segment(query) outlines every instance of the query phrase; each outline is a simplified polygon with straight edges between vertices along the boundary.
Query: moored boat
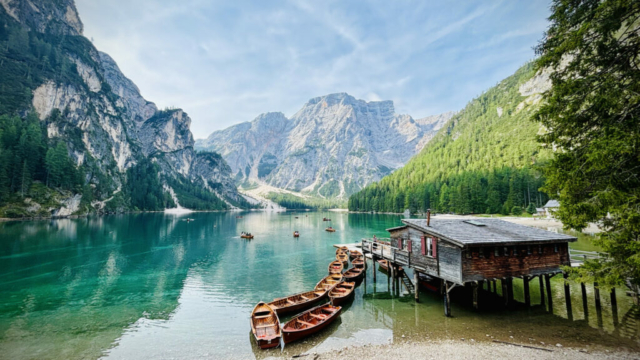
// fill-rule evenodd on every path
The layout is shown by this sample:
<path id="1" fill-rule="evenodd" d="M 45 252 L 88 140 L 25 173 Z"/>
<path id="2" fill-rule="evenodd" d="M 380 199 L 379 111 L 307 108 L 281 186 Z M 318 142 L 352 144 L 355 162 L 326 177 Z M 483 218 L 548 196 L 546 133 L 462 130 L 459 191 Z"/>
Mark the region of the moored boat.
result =
<path id="1" fill-rule="evenodd" d="M 336 230 L 331 227 L 329 227 L 325 229 L 327 232 L 335 232 Z"/>
<path id="2" fill-rule="evenodd" d="M 336 255 L 340 253 L 341 252 L 346 253 L 344 254 L 349 254 L 350 251 L 349 250 L 347 246 L 341 246 L 336 249 Z"/>
<path id="3" fill-rule="evenodd" d="M 362 280 L 364 272 L 364 269 L 360 268 L 356 268 L 354 267 L 352 268 L 347 270 L 343 275 L 344 280 L 350 282 L 358 282 Z"/>
<path id="4" fill-rule="evenodd" d="M 338 306 L 333 306 L 329 304 L 323 304 L 298 315 L 283 325 L 282 330 L 284 342 L 286 344 L 306 337 L 320 331 L 326 327 L 338 317 L 342 308 Z"/>
<path id="5" fill-rule="evenodd" d="M 366 265 L 366 263 L 364 257 L 359 257 L 351 261 L 354 268 L 365 269 Z"/>
<path id="6" fill-rule="evenodd" d="M 271 302 L 267 304 L 274 309 L 277 314 L 281 315 L 294 312 L 298 312 L 302 310 L 307 309 L 315 305 L 324 298 L 326 292 L 313 290 L 284 297 L 275 299 Z"/>
<path id="7" fill-rule="evenodd" d="M 355 282 L 345 282 L 343 281 L 333 288 L 329 293 L 329 297 L 332 305 L 337 306 L 343 304 L 354 296 Z"/>
<path id="8" fill-rule="evenodd" d="M 295 237 L 299 237 L 300 236 L 298 231 L 294 231 L 293 236 Z"/>
<path id="9" fill-rule="evenodd" d="M 329 218 L 323 217 L 323 221 L 331 221 L 331 219 Z"/>
<path id="10" fill-rule="evenodd" d="M 349 255 L 352 260 L 353 260 L 359 257 L 363 256 L 363 255 L 360 251 L 356 250 L 352 250 L 354 251 L 349 251 Z"/>
<path id="11" fill-rule="evenodd" d="M 313 291 L 320 292 L 324 292 L 323 297 L 327 295 L 330 290 L 343 280 L 343 276 L 340 274 L 331 274 L 318 282 Z"/>
<path id="12" fill-rule="evenodd" d="M 338 260 L 335 260 L 330 263 L 328 268 L 329 274 L 341 274 L 344 268 L 344 266 L 342 262 Z"/>
<path id="13" fill-rule="evenodd" d="M 251 316 L 251 326 L 253 334 L 258 346 L 263 349 L 272 348 L 278 346 L 282 335 L 278 316 L 277 315 L 273 308 L 261 301 L 256 306 L 253 310 Z"/>
<path id="14" fill-rule="evenodd" d="M 242 232 L 240 237 L 246 239 L 252 239 L 255 237 L 250 233 L 248 233 Z"/>
<path id="15" fill-rule="evenodd" d="M 345 253 L 342 252 L 336 255 L 336 260 L 340 261 L 345 267 L 348 265 L 348 255 Z"/>
<path id="16" fill-rule="evenodd" d="M 378 263 L 381 269 L 385 270 L 383 271 L 388 271 L 389 269 L 388 260 L 378 260 Z M 401 273 L 402 271 L 403 273 L 403 269 L 402 267 L 398 267 L 398 270 L 396 275 Z"/>

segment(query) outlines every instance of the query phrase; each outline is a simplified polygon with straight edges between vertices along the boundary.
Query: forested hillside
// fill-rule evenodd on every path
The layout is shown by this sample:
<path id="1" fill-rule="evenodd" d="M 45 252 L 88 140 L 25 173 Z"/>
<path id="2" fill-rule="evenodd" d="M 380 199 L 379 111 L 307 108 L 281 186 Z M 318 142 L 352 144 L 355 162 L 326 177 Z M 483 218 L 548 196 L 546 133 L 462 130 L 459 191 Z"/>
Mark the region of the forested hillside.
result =
<path id="1" fill-rule="evenodd" d="M 550 157 L 548 150 L 541 150 L 535 136 L 541 131 L 541 126 L 529 120 L 541 97 L 540 93 L 548 89 L 548 77 L 545 73 L 534 76 L 533 64 L 526 64 L 514 74 L 469 103 L 461 112 L 454 116 L 427 146 L 402 168 L 350 197 L 349 209 L 353 211 L 368 211 L 401 212 L 409 208 L 412 212 L 430 209 L 440 212 L 468 213 L 502 213 L 507 214 L 542 205 L 549 197 L 538 190 L 544 181 L 536 166 Z"/>

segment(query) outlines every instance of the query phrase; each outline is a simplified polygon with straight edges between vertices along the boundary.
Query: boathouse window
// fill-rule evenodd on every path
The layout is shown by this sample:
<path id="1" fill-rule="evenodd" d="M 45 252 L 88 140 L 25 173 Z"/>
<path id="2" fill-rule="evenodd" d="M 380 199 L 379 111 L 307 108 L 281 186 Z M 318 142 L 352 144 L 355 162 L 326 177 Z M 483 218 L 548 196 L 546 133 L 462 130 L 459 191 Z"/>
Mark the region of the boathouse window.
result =
<path id="1" fill-rule="evenodd" d="M 479 258 L 483 258 L 485 257 L 484 254 L 484 248 L 478 248 L 478 254 Z"/>
<path id="2" fill-rule="evenodd" d="M 527 254 L 530 255 L 532 254 L 531 246 L 527 246 Z"/>
<path id="3" fill-rule="evenodd" d="M 517 246 L 514 246 L 513 249 L 513 256 L 518 256 L 518 250 Z"/>
<path id="4" fill-rule="evenodd" d="M 429 237 L 428 236 L 426 240 L 427 242 L 427 255 L 429 256 L 433 256 L 433 238 Z"/>
<path id="5" fill-rule="evenodd" d="M 467 259 L 471 259 L 472 258 L 471 249 L 470 247 L 465 253 L 465 255 Z"/>
<path id="6" fill-rule="evenodd" d="M 504 247 L 504 256 L 508 256 L 507 257 L 509 256 L 509 251 L 508 247 Z"/>
<path id="7" fill-rule="evenodd" d="M 539 244 L 538 249 L 538 254 L 543 254 L 543 248 L 541 244 Z"/>
<path id="8" fill-rule="evenodd" d="M 499 257 L 500 255 L 500 249 L 499 247 L 495 247 L 494 250 L 494 257 Z"/>
<path id="9" fill-rule="evenodd" d="M 557 253 L 559 252 L 559 248 L 558 244 L 554 244 L 554 252 Z"/>

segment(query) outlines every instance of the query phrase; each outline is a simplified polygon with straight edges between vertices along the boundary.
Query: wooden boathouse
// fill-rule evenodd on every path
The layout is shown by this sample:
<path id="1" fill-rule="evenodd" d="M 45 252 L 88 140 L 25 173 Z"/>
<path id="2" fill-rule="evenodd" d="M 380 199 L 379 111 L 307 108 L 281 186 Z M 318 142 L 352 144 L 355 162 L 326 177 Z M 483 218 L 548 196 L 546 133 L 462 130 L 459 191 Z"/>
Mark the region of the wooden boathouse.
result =
<path id="1" fill-rule="evenodd" d="M 445 297 L 445 315 L 451 316 L 449 292 L 456 286 L 473 286 L 473 306 L 478 308 L 478 288 L 486 284 L 489 289 L 496 290 L 496 280 L 500 280 L 506 304 L 513 301 L 513 278 L 523 278 L 526 304 L 530 305 L 529 282 L 537 276 L 542 289 L 546 283 L 549 304 L 551 304 L 550 277 L 563 272 L 560 267 L 571 264 L 568 243 L 576 241 L 576 237 L 512 223 L 492 218 L 452 219 L 431 219 L 430 212 L 425 219 L 405 219 L 402 226 L 387 229 L 391 238 L 386 241 L 362 239 L 362 250 L 374 260 L 385 259 L 389 261 L 391 272 L 397 271 L 399 265 L 414 269 L 414 284 L 418 284 L 419 272 L 438 282 Z"/>

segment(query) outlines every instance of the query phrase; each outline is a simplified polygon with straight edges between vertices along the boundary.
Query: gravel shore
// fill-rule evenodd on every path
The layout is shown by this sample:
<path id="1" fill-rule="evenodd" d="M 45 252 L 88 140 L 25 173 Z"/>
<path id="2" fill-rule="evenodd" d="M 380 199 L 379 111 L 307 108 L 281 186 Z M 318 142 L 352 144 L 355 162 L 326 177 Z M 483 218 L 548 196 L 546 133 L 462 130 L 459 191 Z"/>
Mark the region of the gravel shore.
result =
<path id="1" fill-rule="evenodd" d="M 294 359 L 307 360 L 338 359 L 346 360 L 353 359 L 361 360 L 366 359 L 402 360 L 433 359 L 514 359 L 519 360 L 558 359 L 637 359 L 640 354 L 627 352 L 623 350 L 593 350 L 558 347 L 545 347 L 529 348 L 501 343 L 444 340 L 444 341 L 413 343 L 406 343 L 361 347 L 350 347 L 325 353 L 318 353 L 300 354 Z"/>

